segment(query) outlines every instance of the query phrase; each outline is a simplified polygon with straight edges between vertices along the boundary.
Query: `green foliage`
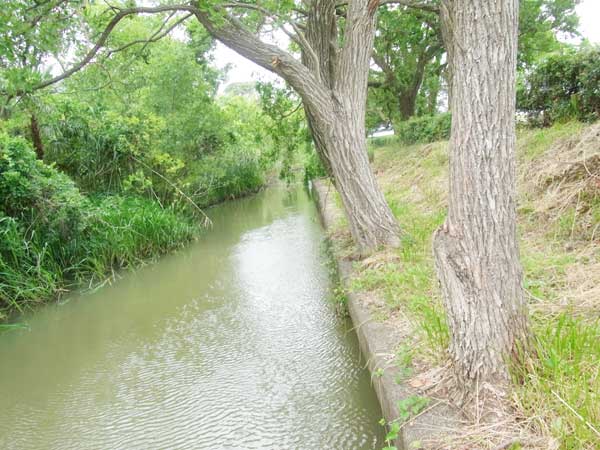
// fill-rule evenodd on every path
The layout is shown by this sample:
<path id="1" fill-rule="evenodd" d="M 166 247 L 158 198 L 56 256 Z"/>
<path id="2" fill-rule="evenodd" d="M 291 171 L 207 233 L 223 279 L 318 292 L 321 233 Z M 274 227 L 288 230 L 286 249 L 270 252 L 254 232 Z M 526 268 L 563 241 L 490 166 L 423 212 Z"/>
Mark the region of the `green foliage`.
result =
<path id="1" fill-rule="evenodd" d="M 4 134 L 0 134 L 0 206 L 3 213 L 21 223 L 32 225 L 28 232 L 30 239 L 41 233 L 47 246 L 53 246 L 67 240 L 69 236 L 80 228 L 83 220 L 83 211 L 86 207 L 85 199 L 69 178 L 36 159 L 35 154 L 27 142 L 20 138 L 11 138 Z"/>
<path id="2" fill-rule="evenodd" d="M 397 401 L 399 416 L 397 419 L 386 424 L 385 419 L 381 419 L 379 423 L 383 426 L 387 425 L 388 431 L 385 438 L 386 447 L 382 448 L 382 450 L 395 450 L 398 448 L 392 444 L 399 438 L 402 424 L 423 411 L 430 404 L 430 400 L 429 398 L 413 395 Z"/>
<path id="3" fill-rule="evenodd" d="M 208 66 L 202 52 L 211 47 L 200 31 L 190 26 L 191 43 L 187 43 L 166 39 L 145 50 L 141 60 L 135 53 L 121 52 L 107 62 L 111 72 L 120 76 L 120 83 L 106 77 L 105 69 L 92 66 L 66 82 L 72 94 L 51 99 L 51 114 L 46 114 L 44 130 L 48 140 L 46 159 L 73 177 L 86 192 L 94 192 L 142 195 L 193 213 L 197 212 L 190 199 L 197 205 L 204 206 L 257 191 L 264 183 L 265 175 L 274 161 L 272 140 L 266 129 L 269 118 L 262 114 L 255 98 L 235 96 L 215 98 L 218 74 Z M 128 22 L 127 27 L 115 36 L 119 43 L 148 32 L 151 23 L 139 17 Z M 108 80 L 111 89 L 95 90 L 94 86 L 105 85 Z"/>
<path id="4" fill-rule="evenodd" d="M 548 125 L 556 121 L 563 121 L 574 119 L 591 122 L 600 119 L 600 47 L 596 46 L 578 50 L 570 48 L 560 52 L 552 54 L 534 66 L 531 72 L 525 78 L 520 81 L 518 92 L 518 108 L 527 113 L 531 121 L 537 124 Z"/>
<path id="5" fill-rule="evenodd" d="M 579 21 L 575 8 L 582 0 L 524 0 L 520 2 L 518 53 L 518 63 L 521 68 L 525 68 L 536 62 L 541 56 L 559 49 L 562 44 L 558 41 L 557 34 L 559 33 L 565 36 L 574 36 L 578 34 L 577 29 Z"/>
<path id="6" fill-rule="evenodd" d="M 217 155 L 210 155 L 204 158 L 191 168 L 187 177 L 190 181 L 186 185 L 196 203 L 200 206 L 209 206 L 220 202 L 224 200 L 236 198 L 258 191 L 265 184 L 264 172 L 259 154 L 241 148 L 237 150 L 230 149 Z"/>
<path id="7" fill-rule="evenodd" d="M 408 377 L 412 374 L 412 369 L 414 348 L 404 344 L 401 344 L 396 351 L 395 360 L 395 364 L 398 369 L 398 375 L 396 379 L 398 384 Z"/>
<path id="8" fill-rule="evenodd" d="M 401 422 L 405 422 L 422 412 L 430 403 L 431 400 L 429 398 L 416 395 L 413 395 L 398 401 L 397 404 L 399 412 L 399 419 Z"/>
<path id="9" fill-rule="evenodd" d="M 195 237 L 196 228 L 171 211 L 162 209 L 155 203 L 139 198 L 108 197 L 94 200 L 86 198 L 68 177 L 35 158 L 35 153 L 24 139 L 10 137 L 0 133 L 0 320 L 5 319 L 10 312 L 23 310 L 54 297 L 71 284 L 90 278 L 100 280 L 113 269 L 138 264 L 143 260 L 175 248 Z"/>
<path id="10" fill-rule="evenodd" d="M 367 129 L 372 130 L 383 124 L 406 119 L 415 114 L 435 114 L 437 110 L 437 99 L 440 88 L 441 57 L 444 52 L 442 43 L 439 19 L 437 14 L 403 6 L 382 8 L 378 16 L 378 30 L 375 41 L 373 59 L 379 70 L 371 70 L 367 120 Z"/>
<path id="11" fill-rule="evenodd" d="M 322 162 L 314 150 L 313 152 L 309 153 L 305 160 L 304 167 L 304 182 L 315 179 L 325 177 L 327 176 L 327 172 Z"/>
<path id="12" fill-rule="evenodd" d="M 409 145 L 419 143 L 427 143 L 449 139 L 451 128 L 451 115 L 448 113 L 444 113 L 433 116 L 425 116 L 413 118 L 407 121 L 395 122 L 394 127 L 395 133 L 401 143 Z"/>
<path id="13" fill-rule="evenodd" d="M 304 177 L 306 181 L 319 176 L 323 176 L 325 172 L 315 152 L 305 119 L 305 115 L 301 100 L 288 85 L 281 89 L 271 83 L 258 83 L 256 87 L 260 98 L 261 109 L 270 120 L 265 123 L 267 131 L 273 142 L 273 152 L 270 159 L 280 159 L 282 164 L 280 172 L 280 178 L 292 181 L 294 177 L 294 165 L 300 165 L 304 166 Z"/>
<path id="14" fill-rule="evenodd" d="M 45 75 L 42 69 L 42 63 L 48 56 L 58 54 L 68 48 L 69 44 L 73 43 L 76 37 L 77 21 L 75 17 L 83 10 L 81 1 L 58 1 L 52 0 L 43 2 L 28 0 L 5 0 L 0 9 L 0 68 L 0 94 L 13 95 L 19 91 L 28 89 L 40 83 Z"/>
<path id="15" fill-rule="evenodd" d="M 386 447 L 382 448 L 382 450 L 397 450 L 397 447 L 392 444 L 398 439 L 400 431 L 400 425 L 397 421 L 393 421 L 388 424 L 388 431 L 385 438 Z M 379 423 L 383 426 L 386 426 L 386 421 L 382 418 Z"/>
<path id="16" fill-rule="evenodd" d="M 562 314 L 553 321 L 535 322 L 535 348 L 538 358 L 530 362 L 525 369 L 516 367 L 514 372 L 520 400 L 525 411 L 530 412 L 550 427 L 549 432 L 561 441 L 562 448 L 593 448 L 599 437 L 597 425 L 600 421 L 600 377 L 598 377 L 598 361 L 600 361 L 600 348 L 597 344 L 600 337 L 600 324 L 596 323 L 587 324 L 567 314 Z"/>
<path id="17" fill-rule="evenodd" d="M 58 104 L 55 117 L 48 118 L 47 133 L 48 141 L 45 158 L 73 178 L 81 189 L 87 192 L 119 193 L 127 189 L 136 189 L 141 193 L 152 186 L 162 200 L 166 200 L 169 187 L 162 184 L 158 190 L 155 185 L 162 183 L 153 176 L 152 170 L 171 175 L 175 174 L 184 166 L 183 162 L 158 148 L 159 139 L 166 126 L 163 119 L 152 114 L 123 115 L 115 111 L 91 108 L 79 102 L 72 101 Z"/>

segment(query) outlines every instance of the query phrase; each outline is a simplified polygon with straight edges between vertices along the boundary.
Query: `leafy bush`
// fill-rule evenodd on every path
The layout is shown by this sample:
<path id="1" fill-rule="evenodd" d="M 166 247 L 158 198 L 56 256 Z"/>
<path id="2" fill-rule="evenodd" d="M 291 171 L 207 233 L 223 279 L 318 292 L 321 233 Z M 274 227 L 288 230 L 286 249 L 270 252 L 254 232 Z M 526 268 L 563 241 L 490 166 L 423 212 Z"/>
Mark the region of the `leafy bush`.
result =
<path id="1" fill-rule="evenodd" d="M 444 113 L 433 116 L 424 116 L 412 118 L 408 120 L 395 123 L 394 127 L 396 135 L 401 143 L 408 145 L 418 143 L 426 143 L 449 139 L 451 128 L 451 117 L 450 113 Z"/>
<path id="2" fill-rule="evenodd" d="M 56 116 L 47 128 L 49 139 L 45 159 L 72 177 L 83 191 L 90 194 L 111 194 L 143 196 L 153 200 L 158 198 L 163 205 L 175 206 L 190 213 L 197 211 L 189 202 L 190 197 L 200 206 L 210 205 L 258 190 L 264 183 L 264 175 L 272 159 L 264 148 L 270 148 L 270 142 L 265 138 L 259 109 L 255 103 L 242 99 L 224 99 L 219 111 L 222 122 L 220 128 L 226 138 L 220 139 L 209 148 L 200 148 L 190 141 L 174 143 L 169 142 L 171 123 L 167 126 L 164 118 L 151 112 L 121 113 L 115 111 L 89 108 L 76 101 L 65 102 L 57 105 Z M 194 135 L 194 142 L 200 138 Z"/>
<path id="3" fill-rule="evenodd" d="M 45 158 L 47 162 L 51 162 L 74 179 L 78 186 L 86 192 L 93 193 L 121 193 L 125 190 L 139 194 L 159 197 L 164 202 L 170 202 L 173 198 L 173 189 L 159 174 L 176 175 L 185 165 L 179 158 L 161 150 L 160 143 L 166 127 L 163 119 L 151 113 L 141 113 L 124 115 L 117 112 L 90 108 L 74 101 L 57 104 L 56 117 L 52 118 L 48 127 L 48 142 Z"/>
<path id="4" fill-rule="evenodd" d="M 327 176 L 327 172 L 321 160 L 314 150 L 309 153 L 306 156 L 304 164 L 304 182 L 306 183 L 311 180 Z"/>
<path id="5" fill-rule="evenodd" d="M 91 277 L 100 279 L 114 268 L 129 266 L 177 247 L 193 238 L 197 228 L 170 210 L 163 209 L 155 202 L 137 197 L 127 198 L 112 196 L 91 200 L 82 194 L 72 181 L 64 174 L 36 159 L 33 150 L 25 140 L 0 133 L 0 322 L 12 311 L 21 311 L 36 303 L 51 299 L 69 285 Z"/>
<path id="6" fill-rule="evenodd" d="M 530 73 L 520 80 L 517 97 L 519 110 L 527 113 L 532 123 L 546 126 L 556 121 L 565 121 L 571 119 L 590 122 L 600 119 L 600 46 L 578 50 L 570 49 L 549 56 L 536 65 Z"/>
<path id="7" fill-rule="evenodd" d="M 200 206 L 207 206 L 215 204 L 227 199 L 237 198 L 259 190 L 264 184 L 264 173 L 259 155 L 252 152 L 240 149 L 236 151 L 229 150 L 216 155 L 209 155 L 196 163 L 187 178 L 191 180 L 188 187 L 194 201 Z"/>
<path id="8" fill-rule="evenodd" d="M 29 144 L 21 138 L 11 138 L 4 134 L 0 134 L 0 211 L 22 224 L 28 224 L 25 238 L 29 240 L 42 238 L 46 247 L 55 248 L 57 252 L 64 253 L 68 251 L 63 245 L 72 234 L 77 234 L 83 225 L 84 215 L 87 208 L 87 201 L 68 177 L 37 159 Z"/>

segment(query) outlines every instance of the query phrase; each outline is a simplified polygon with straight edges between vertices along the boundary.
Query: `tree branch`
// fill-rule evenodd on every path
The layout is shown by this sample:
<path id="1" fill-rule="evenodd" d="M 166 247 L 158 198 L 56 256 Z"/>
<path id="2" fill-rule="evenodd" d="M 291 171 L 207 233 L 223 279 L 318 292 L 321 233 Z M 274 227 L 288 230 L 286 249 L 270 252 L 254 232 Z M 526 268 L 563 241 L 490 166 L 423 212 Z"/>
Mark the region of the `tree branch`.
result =
<path id="1" fill-rule="evenodd" d="M 174 13 L 169 16 L 169 17 L 154 34 L 147 39 L 134 40 L 116 49 L 111 50 L 107 52 L 106 57 L 110 57 L 112 54 L 126 50 L 128 48 L 138 44 L 145 44 L 142 50 L 150 43 L 156 42 L 158 41 L 170 33 L 176 27 L 184 22 L 189 18 L 193 16 L 193 14 L 189 13 L 177 20 L 171 25 L 168 28 L 164 29 L 169 20 L 173 15 Z"/>
<path id="2" fill-rule="evenodd" d="M 436 0 L 431 1 L 405 0 L 380 0 L 380 6 L 387 5 L 395 4 L 421 10 L 437 13 L 439 13 L 439 7 Z"/>
<path id="3" fill-rule="evenodd" d="M 152 14 L 173 11 L 183 11 L 194 12 L 198 9 L 190 5 L 165 5 L 154 7 L 138 7 L 122 9 L 112 18 L 101 34 L 93 48 L 85 55 L 83 59 L 76 64 L 70 69 L 57 76 L 43 82 L 26 91 L 18 92 L 17 95 L 22 95 L 28 92 L 39 90 L 57 83 L 67 78 L 80 70 L 88 64 L 96 55 L 104 45 L 113 30 L 122 19 L 133 14 Z"/>
<path id="4" fill-rule="evenodd" d="M 381 7 L 381 6 L 395 4 L 421 10 L 438 13 L 439 11 L 439 7 L 436 0 L 429 0 L 431 1 L 423 0 L 380 0 L 378 6 Z M 346 6 L 348 3 L 348 1 L 341 1 L 336 3 L 336 7 Z"/>
<path id="5" fill-rule="evenodd" d="M 136 14 L 154 14 L 166 12 L 187 12 L 193 14 L 212 36 L 242 56 L 252 61 L 258 65 L 284 78 L 299 94 L 308 108 L 319 114 L 324 104 L 330 103 L 332 98 L 328 89 L 312 71 L 289 53 L 274 45 L 265 43 L 247 29 L 240 20 L 228 13 L 224 8 L 216 6 L 209 11 L 201 9 L 197 0 L 195 3 L 187 4 L 162 5 L 153 7 L 135 7 L 120 9 L 115 9 L 116 13 L 111 19 L 102 32 L 94 45 L 79 62 L 69 69 L 57 76 L 40 83 L 32 88 L 17 93 L 18 96 L 53 85 L 69 77 L 89 64 L 104 46 L 111 33 L 123 18 Z M 215 20 L 214 12 L 222 14 L 223 20 Z"/>

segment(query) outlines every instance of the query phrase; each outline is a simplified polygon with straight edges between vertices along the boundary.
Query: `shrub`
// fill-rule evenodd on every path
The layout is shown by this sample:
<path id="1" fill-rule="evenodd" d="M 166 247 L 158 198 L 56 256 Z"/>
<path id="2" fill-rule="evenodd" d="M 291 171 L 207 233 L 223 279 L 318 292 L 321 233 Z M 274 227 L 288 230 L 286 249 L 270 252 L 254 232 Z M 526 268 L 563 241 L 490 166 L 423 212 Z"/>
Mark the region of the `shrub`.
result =
<path id="1" fill-rule="evenodd" d="M 172 205 L 191 213 L 196 211 L 180 193 L 184 192 L 202 207 L 257 191 L 264 183 L 264 175 L 270 162 L 264 149 L 270 142 L 265 142 L 256 105 L 239 100 L 223 107 L 229 121 L 237 121 L 233 127 L 227 123 L 220 126 L 229 139 L 214 143 L 210 150 L 190 144 L 168 142 L 169 129 L 175 126 L 156 114 L 139 112 L 125 114 L 100 109 L 94 110 L 75 102 L 68 102 L 57 106 L 57 118 L 49 128 L 49 136 L 45 160 L 53 163 L 72 178 L 85 193 L 107 195 L 133 195 L 142 196 L 153 200 L 158 198 L 163 205 Z"/>
<path id="2" fill-rule="evenodd" d="M 304 182 L 307 183 L 311 180 L 327 176 L 327 172 L 321 160 L 314 149 L 311 152 L 307 154 L 304 164 Z"/>
<path id="3" fill-rule="evenodd" d="M 409 145 L 417 143 L 426 143 L 449 139 L 451 128 L 451 117 L 450 113 L 444 113 L 433 116 L 424 116 L 412 118 L 408 120 L 395 123 L 394 127 L 396 135 L 401 143 Z"/>
<path id="4" fill-rule="evenodd" d="M 565 121 L 571 119 L 590 122 L 600 119 L 600 46 L 578 50 L 570 48 L 560 53 L 553 54 L 541 61 L 519 83 L 517 99 L 519 110 L 526 113 L 532 123 L 546 126 L 556 121 Z"/>
<path id="5" fill-rule="evenodd" d="M 264 184 L 264 171 L 259 154 L 241 149 L 237 150 L 231 148 L 214 155 L 209 155 L 194 164 L 187 178 L 190 182 L 188 188 L 194 201 L 201 207 L 212 205 L 227 199 L 239 198 L 250 193 L 258 191 Z"/>
<path id="6" fill-rule="evenodd" d="M 0 133 L 0 211 L 6 216 L 11 217 L 20 224 L 27 224 L 23 237 L 29 241 L 36 240 L 43 241 L 44 246 L 55 251 L 57 255 L 68 258 L 69 246 L 69 237 L 78 233 L 82 226 L 87 205 L 87 201 L 70 179 L 53 168 L 36 159 L 35 154 L 28 143 L 22 138 L 12 138 Z"/>
<path id="7" fill-rule="evenodd" d="M 50 300 L 62 290 L 83 279 L 102 278 L 113 269 L 138 264 L 143 260 L 176 248 L 194 237 L 197 228 L 171 210 L 162 208 L 155 202 L 137 197 L 109 196 L 92 200 L 83 195 L 67 176 L 38 160 L 29 144 L 23 139 L 0 134 L 0 322 L 12 311 L 22 311 L 39 302 Z"/>

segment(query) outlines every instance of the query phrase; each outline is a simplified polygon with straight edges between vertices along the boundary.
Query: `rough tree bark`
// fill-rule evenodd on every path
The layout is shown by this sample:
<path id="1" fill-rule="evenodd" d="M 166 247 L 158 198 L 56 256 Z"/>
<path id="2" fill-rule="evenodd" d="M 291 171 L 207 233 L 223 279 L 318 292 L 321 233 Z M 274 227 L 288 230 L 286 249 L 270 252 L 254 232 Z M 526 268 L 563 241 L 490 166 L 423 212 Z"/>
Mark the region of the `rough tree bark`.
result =
<path id="1" fill-rule="evenodd" d="M 516 356 L 520 346 L 527 342 L 528 322 L 522 286 L 522 277 L 516 233 L 515 90 L 518 14 L 518 0 L 442 0 L 442 14 L 446 43 L 449 53 L 452 77 L 452 132 L 450 150 L 449 210 L 446 222 L 436 233 L 434 243 L 437 273 L 440 280 L 451 333 L 450 351 L 459 385 L 468 393 L 489 382 L 506 386 L 509 378 L 507 361 Z"/>
<path id="2" fill-rule="evenodd" d="M 317 111 L 308 100 L 304 102 L 314 139 L 328 163 L 347 216 L 353 237 L 363 252 L 367 253 L 381 246 L 399 246 L 399 227 L 378 186 L 368 161 L 365 124 L 368 75 L 375 30 L 375 13 L 379 2 L 371 0 L 349 2 L 346 13 L 346 27 L 344 35 L 344 47 L 337 49 L 336 0 L 316 0 L 307 20 L 307 40 L 315 53 L 317 62 L 312 67 L 313 73 L 318 73 L 322 83 L 330 89 L 331 103 L 326 109 L 320 105 Z M 304 55 L 305 60 L 311 60 Z"/>
<path id="3" fill-rule="evenodd" d="M 308 48 L 302 49 L 301 61 L 311 72 L 319 74 L 320 79 L 329 89 L 333 89 L 333 79 L 335 75 L 335 67 L 337 56 L 337 49 L 332 43 L 337 42 L 338 36 L 336 11 L 335 2 L 328 0 L 315 0 L 306 15 L 305 35 L 307 44 L 315 53 L 311 54 Z M 335 182 L 333 171 L 328 155 L 326 143 L 319 140 L 319 136 L 314 127 L 315 119 L 309 110 L 305 108 L 306 119 L 317 152 L 330 178 Z"/>

